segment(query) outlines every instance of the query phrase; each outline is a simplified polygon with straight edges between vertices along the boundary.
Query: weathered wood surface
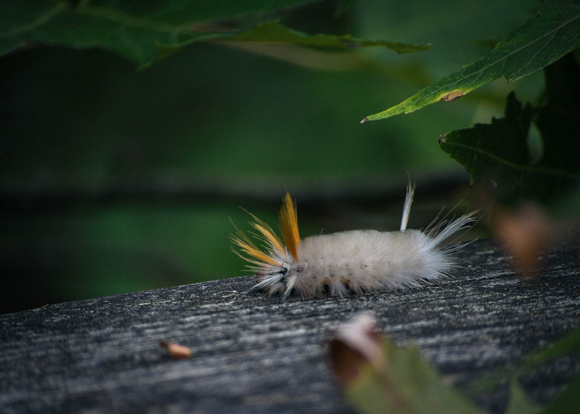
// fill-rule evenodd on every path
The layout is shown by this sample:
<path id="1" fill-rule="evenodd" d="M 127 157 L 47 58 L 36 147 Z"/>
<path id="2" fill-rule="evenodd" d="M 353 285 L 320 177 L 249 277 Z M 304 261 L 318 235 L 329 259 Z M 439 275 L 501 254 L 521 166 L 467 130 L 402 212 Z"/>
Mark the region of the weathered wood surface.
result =
<path id="1" fill-rule="evenodd" d="M 46 306 L 38 309 L 0 316 L 0 413 L 101 412 L 184 413 L 262 412 L 291 413 L 302 412 L 341 413 L 349 411 L 334 386 L 328 366 L 325 341 L 335 327 L 359 310 L 372 310 L 379 319 L 379 329 L 398 344 L 414 344 L 454 384 L 464 384 L 481 375 L 517 362 L 530 353 L 548 345 L 580 325 L 580 275 L 577 246 L 565 245 L 545 257 L 545 270 L 540 280 L 523 280 L 514 276 L 508 263 L 490 241 L 478 241 L 467 247 L 461 257 L 462 268 L 451 278 L 415 291 L 391 292 L 338 299 L 329 297 L 304 300 L 293 298 L 286 300 L 257 293 L 245 293 L 252 285 L 252 277 L 246 277 Z M 561 388 L 578 367 L 571 359 L 565 359 L 525 381 L 524 386 L 536 399 L 546 400 Z M 193 359 L 171 360 L 158 345 L 159 340 L 177 341 L 193 349 Z M 480 398 L 480 404 L 499 412 L 506 403 L 506 393 L 501 390 Z"/>

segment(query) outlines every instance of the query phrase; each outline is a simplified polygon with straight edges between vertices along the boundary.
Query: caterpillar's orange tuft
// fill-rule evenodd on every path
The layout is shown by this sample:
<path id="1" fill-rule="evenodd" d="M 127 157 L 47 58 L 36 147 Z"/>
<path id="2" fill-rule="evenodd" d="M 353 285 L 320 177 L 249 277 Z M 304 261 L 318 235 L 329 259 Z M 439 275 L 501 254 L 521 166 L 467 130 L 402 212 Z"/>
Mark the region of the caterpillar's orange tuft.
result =
<path id="1" fill-rule="evenodd" d="M 292 256 L 296 260 L 298 260 L 298 250 L 300 242 L 297 218 L 297 211 L 296 206 L 288 192 L 287 192 L 284 199 L 283 205 L 280 211 L 279 217 L 280 221 L 280 228 L 283 240 Z"/>
<path id="2" fill-rule="evenodd" d="M 280 213 L 281 240 L 271 227 L 253 215 L 254 237 L 264 244 L 264 250 L 260 249 L 245 233 L 238 229 L 232 240 L 237 249 L 233 251 L 250 263 L 249 267 L 256 273 L 257 283 L 253 289 L 261 289 L 270 293 L 288 296 L 292 291 L 304 297 L 317 296 L 327 290 L 333 295 L 342 297 L 350 292 L 359 293 L 380 290 L 419 286 L 422 281 L 434 280 L 447 275 L 454 265 L 451 253 L 456 253 L 461 246 L 449 248 L 442 246 L 443 241 L 460 231 L 473 226 L 475 211 L 451 221 L 441 220 L 425 231 L 406 229 L 414 194 L 415 187 L 410 183 L 407 189 L 399 232 L 382 232 L 371 230 L 356 230 L 308 237 L 300 241 L 296 205 L 287 192 Z"/>

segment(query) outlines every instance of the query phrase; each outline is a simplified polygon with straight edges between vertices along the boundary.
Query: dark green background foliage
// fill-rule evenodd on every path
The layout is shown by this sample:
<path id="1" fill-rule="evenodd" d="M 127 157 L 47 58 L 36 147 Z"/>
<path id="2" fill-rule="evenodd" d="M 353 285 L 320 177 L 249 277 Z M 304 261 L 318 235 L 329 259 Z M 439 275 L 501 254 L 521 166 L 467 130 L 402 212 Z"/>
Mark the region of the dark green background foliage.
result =
<path id="1" fill-rule="evenodd" d="M 377 205 L 373 212 L 340 209 L 340 195 L 367 185 L 371 188 L 405 187 L 407 170 L 414 178 L 459 173 L 463 168 L 436 145 L 439 135 L 503 116 L 507 94 L 515 87 L 519 101 L 540 103 L 543 78 L 538 72 L 512 85 L 501 79 L 451 103 L 433 105 L 414 114 L 360 125 L 362 117 L 397 104 L 426 86 L 489 53 L 488 46 L 534 17 L 539 5 L 534 1 L 362 1 L 278 2 L 234 1 L 206 2 L 208 10 L 189 10 L 186 2 L 29 2 L 26 9 L 11 1 L 1 1 L 0 34 L 0 114 L 2 145 L 0 156 L 1 233 L 0 266 L 3 310 L 14 310 L 54 302 L 242 275 L 243 263 L 230 252 L 228 234 L 233 230 L 229 218 L 242 227 L 248 218 L 240 205 L 274 225 L 277 205 L 286 187 L 297 197 L 302 235 L 355 227 L 396 228 L 404 191 L 393 205 Z M 306 200 L 329 199 L 322 209 Z M 440 199 L 431 206 L 436 212 L 443 204 Z M 547 129 L 550 117 L 537 121 Z M 183 9 L 170 10 L 168 4 L 179 4 Z M 151 3 L 160 9 L 144 9 Z"/>

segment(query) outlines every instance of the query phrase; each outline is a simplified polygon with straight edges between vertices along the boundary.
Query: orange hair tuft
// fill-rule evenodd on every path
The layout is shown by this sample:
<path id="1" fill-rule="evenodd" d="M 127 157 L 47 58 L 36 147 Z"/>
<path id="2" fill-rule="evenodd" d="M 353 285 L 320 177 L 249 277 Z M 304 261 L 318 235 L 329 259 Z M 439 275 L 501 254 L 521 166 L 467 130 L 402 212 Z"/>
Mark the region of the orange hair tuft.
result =
<path id="1" fill-rule="evenodd" d="M 284 201 L 279 214 L 280 222 L 280 228 L 283 240 L 288 250 L 294 259 L 298 260 L 298 254 L 300 239 L 297 218 L 297 211 L 295 202 L 292 199 L 288 191 L 284 197 Z"/>

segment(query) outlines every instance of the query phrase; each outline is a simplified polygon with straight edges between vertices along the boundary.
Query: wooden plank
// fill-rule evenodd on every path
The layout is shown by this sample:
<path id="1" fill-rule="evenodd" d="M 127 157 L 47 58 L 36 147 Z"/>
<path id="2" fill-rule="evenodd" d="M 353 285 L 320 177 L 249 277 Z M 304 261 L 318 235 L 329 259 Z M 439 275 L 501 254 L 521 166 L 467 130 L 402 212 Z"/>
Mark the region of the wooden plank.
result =
<path id="1" fill-rule="evenodd" d="M 460 258 L 463 267 L 452 277 L 419 290 L 380 293 L 339 299 L 330 297 L 303 300 L 294 296 L 287 300 L 258 293 L 246 293 L 253 283 L 251 276 L 46 306 L 38 309 L 0 316 L 0 411 L 9 413 L 96 412 L 247 413 L 293 413 L 297 412 L 344 413 L 349 412 L 334 385 L 329 371 L 325 341 L 336 327 L 359 310 L 372 310 L 379 319 L 379 329 L 398 344 L 414 344 L 452 383 L 464 386 L 476 377 L 517 362 L 530 353 L 548 345 L 580 325 L 580 287 L 577 245 L 565 244 L 545 256 L 545 269 L 541 278 L 532 280 L 517 278 L 492 241 L 477 241 L 468 246 Z M 553 396 L 578 368 L 573 359 L 565 359 L 523 382 L 536 400 L 544 401 Z M 190 347 L 193 353 L 192 359 L 171 359 L 157 343 L 161 340 L 174 341 Z M 498 413 L 507 402 L 505 388 L 479 397 L 478 402 Z"/>

